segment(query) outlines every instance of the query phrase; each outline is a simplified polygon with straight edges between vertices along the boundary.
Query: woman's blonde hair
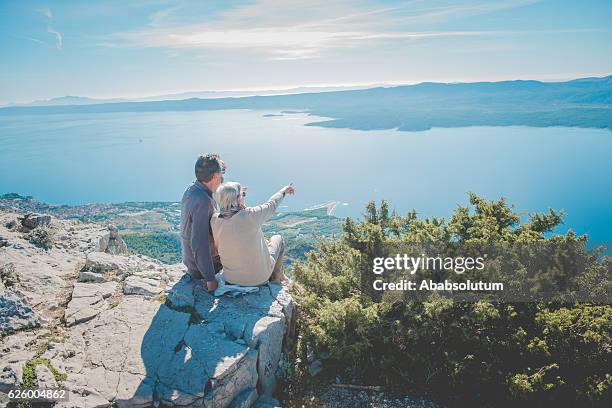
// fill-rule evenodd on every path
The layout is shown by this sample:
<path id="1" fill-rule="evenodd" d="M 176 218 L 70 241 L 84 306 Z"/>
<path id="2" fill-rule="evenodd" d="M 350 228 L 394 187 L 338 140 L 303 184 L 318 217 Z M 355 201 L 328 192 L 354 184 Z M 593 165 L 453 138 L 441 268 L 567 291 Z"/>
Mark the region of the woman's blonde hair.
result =
<path id="1" fill-rule="evenodd" d="M 227 182 L 220 185 L 217 189 L 215 193 L 215 201 L 219 204 L 221 211 L 236 210 L 240 208 L 238 201 L 241 191 L 241 187 L 240 183 L 234 182 Z"/>

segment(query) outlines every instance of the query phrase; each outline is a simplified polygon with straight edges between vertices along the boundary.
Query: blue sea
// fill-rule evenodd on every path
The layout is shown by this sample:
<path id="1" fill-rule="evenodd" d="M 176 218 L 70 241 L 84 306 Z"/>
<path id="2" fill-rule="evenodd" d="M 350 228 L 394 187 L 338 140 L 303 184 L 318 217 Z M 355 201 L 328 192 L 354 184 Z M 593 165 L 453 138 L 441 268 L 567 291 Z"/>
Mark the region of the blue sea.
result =
<path id="1" fill-rule="evenodd" d="M 469 191 L 490 199 L 507 198 L 523 216 L 551 208 L 568 212 L 562 231 L 570 228 L 596 242 L 612 241 L 612 132 L 605 130 L 571 128 L 489 127 L 437 128 L 422 132 L 360 131 L 303 125 L 323 118 L 297 114 L 266 116 L 280 112 L 242 110 L 214 111 L 11 116 L 0 117 L 0 193 L 13 192 L 34 196 L 38 200 L 59 204 L 137 201 L 178 201 L 187 185 L 192 181 L 194 161 L 199 153 L 218 152 L 228 164 L 227 180 L 238 181 L 249 187 L 248 204 L 257 204 L 285 184 L 294 183 L 298 194 L 285 200 L 285 210 L 301 209 L 329 201 L 339 201 L 334 214 L 340 216 L 360 216 L 367 201 L 385 199 L 401 213 L 414 209 L 423 216 L 448 217 L 458 205 L 466 205 Z"/>

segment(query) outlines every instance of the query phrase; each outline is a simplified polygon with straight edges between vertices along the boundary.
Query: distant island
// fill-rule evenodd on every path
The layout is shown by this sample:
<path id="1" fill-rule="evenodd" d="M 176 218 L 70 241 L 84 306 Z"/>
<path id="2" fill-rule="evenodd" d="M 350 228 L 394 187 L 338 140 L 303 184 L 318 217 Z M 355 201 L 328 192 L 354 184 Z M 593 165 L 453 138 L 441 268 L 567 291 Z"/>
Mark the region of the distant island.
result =
<path id="1" fill-rule="evenodd" d="M 612 129 L 612 75 L 600 78 L 585 78 L 562 82 L 547 82 L 518 80 L 514 81 L 464 83 L 422 83 L 416 85 L 322 92 L 310 92 L 280 95 L 208 98 L 195 98 L 176 100 L 106 103 L 56 106 L 15 106 L 0 108 L 0 116 L 15 115 L 30 115 L 132 112 L 185 111 L 239 109 L 291 111 L 305 112 L 310 115 L 331 118 L 310 123 L 306 125 L 361 130 L 396 129 L 402 131 L 421 131 L 436 127 L 497 126 L 525 126 L 542 127 L 555 126 Z"/>

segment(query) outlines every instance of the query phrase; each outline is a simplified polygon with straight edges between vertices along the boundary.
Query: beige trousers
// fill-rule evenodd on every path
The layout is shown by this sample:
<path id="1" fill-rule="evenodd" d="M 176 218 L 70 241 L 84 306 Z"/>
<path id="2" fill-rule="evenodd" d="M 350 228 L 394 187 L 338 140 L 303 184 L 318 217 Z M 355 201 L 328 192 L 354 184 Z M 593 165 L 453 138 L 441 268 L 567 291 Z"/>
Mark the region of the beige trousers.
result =
<path id="1" fill-rule="evenodd" d="M 274 263 L 274 265 L 270 280 L 278 280 L 284 278 L 282 262 L 285 248 L 284 241 L 281 235 L 273 235 L 268 242 L 268 247 L 271 259 Z"/>

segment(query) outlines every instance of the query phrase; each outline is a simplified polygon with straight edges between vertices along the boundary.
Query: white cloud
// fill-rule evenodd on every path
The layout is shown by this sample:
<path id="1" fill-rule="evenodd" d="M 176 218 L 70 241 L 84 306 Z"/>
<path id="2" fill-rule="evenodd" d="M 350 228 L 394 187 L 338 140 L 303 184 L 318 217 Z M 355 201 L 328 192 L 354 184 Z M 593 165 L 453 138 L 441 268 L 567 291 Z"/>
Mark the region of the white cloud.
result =
<path id="1" fill-rule="evenodd" d="M 254 3 L 233 8 L 218 14 L 215 20 L 200 23 L 192 21 L 196 12 L 186 7 L 180 9 L 176 7 L 163 9 L 151 15 L 149 25 L 140 30 L 115 34 L 102 43 L 107 46 L 149 47 L 175 49 L 218 49 L 241 50 L 260 53 L 273 60 L 287 60 L 313 58 L 323 55 L 326 50 L 353 47 L 366 43 L 413 40 L 432 38 L 487 35 L 493 32 L 471 31 L 408 31 L 404 29 L 417 22 L 421 25 L 447 19 L 492 12 L 507 8 L 521 6 L 539 0 L 509 0 L 494 4 L 488 1 L 455 3 L 449 5 L 420 7 L 425 3 L 421 0 L 410 1 L 394 7 L 372 7 L 355 0 L 311 0 L 306 2 L 297 0 L 259 0 Z"/>
<path id="2" fill-rule="evenodd" d="M 47 32 L 52 34 L 55 35 L 56 39 L 56 49 L 58 50 L 62 50 L 62 45 L 63 47 L 62 41 L 62 37 L 61 33 L 57 32 L 57 31 L 50 27 L 48 27 Z"/>
<path id="3" fill-rule="evenodd" d="M 54 29 L 49 25 L 47 27 L 47 32 L 55 36 L 55 48 L 61 51 L 63 46 L 63 39 L 62 34 Z M 45 6 L 35 10 L 45 16 L 49 22 L 53 19 L 53 14 L 51 10 L 48 6 Z M 31 38 L 27 39 L 37 42 L 42 42 L 38 40 Z"/>

